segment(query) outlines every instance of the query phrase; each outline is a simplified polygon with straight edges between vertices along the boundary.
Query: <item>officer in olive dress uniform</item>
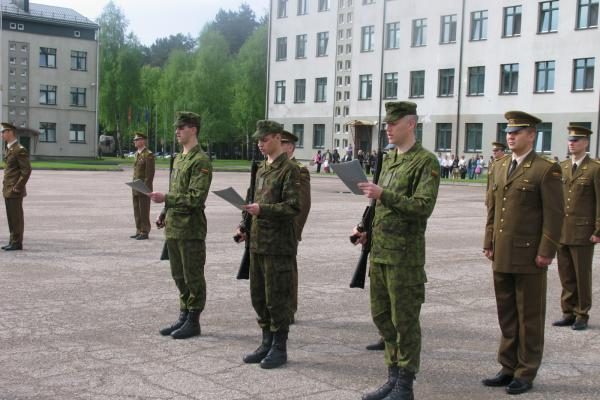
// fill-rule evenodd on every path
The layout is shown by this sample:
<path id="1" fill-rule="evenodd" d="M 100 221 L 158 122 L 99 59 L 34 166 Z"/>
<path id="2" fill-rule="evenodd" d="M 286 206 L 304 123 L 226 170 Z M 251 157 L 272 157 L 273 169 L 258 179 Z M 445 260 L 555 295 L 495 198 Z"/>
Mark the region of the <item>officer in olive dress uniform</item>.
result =
<path id="1" fill-rule="evenodd" d="M 165 208 L 156 221 L 158 227 L 166 227 L 165 233 L 172 276 L 179 291 L 180 314 L 178 320 L 171 325 L 160 330 L 160 334 L 164 336 L 169 335 L 175 339 L 184 339 L 201 334 L 199 318 L 206 304 L 206 284 L 204 274 L 204 268 L 206 256 L 206 246 L 207 222 L 204 209 L 212 178 L 212 166 L 208 157 L 198 145 L 198 135 L 201 124 L 200 116 L 192 112 L 178 112 L 175 124 L 177 140 L 182 147 L 182 152 L 177 155 L 174 161 L 170 185 L 168 193 L 152 192 L 149 197 L 156 203 L 165 203 Z"/>
<path id="2" fill-rule="evenodd" d="M 594 244 L 600 242 L 600 162 L 591 159 L 586 152 L 592 131 L 586 128 L 577 126 L 569 126 L 568 145 L 571 158 L 561 162 L 565 204 L 564 219 L 557 260 L 559 274 L 562 286 L 561 305 L 563 315 L 561 319 L 553 323 L 554 326 L 570 326 L 574 330 L 583 330 L 587 327 L 592 301 L 592 264 L 594 249 Z"/>
<path id="3" fill-rule="evenodd" d="M 269 369 L 279 367 L 287 362 L 287 343 L 291 314 L 292 279 L 298 242 L 294 221 L 300 210 L 300 174 L 298 166 L 288 158 L 281 145 L 283 126 L 275 121 L 265 120 L 257 122 L 257 129 L 253 136 L 258 142 L 259 151 L 268 158 L 259 165 L 256 177 L 254 197 L 254 203 L 244 206 L 244 210 L 252 216 L 250 236 L 250 289 L 253 308 L 257 314 L 258 323 L 262 330 L 262 342 L 256 350 L 242 357 L 245 363 L 260 363 L 261 368 Z M 246 237 L 238 227 L 237 234 L 243 241 Z"/>
<path id="4" fill-rule="evenodd" d="M 310 211 L 311 201 L 310 173 L 307 167 L 300 162 L 294 157 L 294 153 L 298 137 L 289 131 L 283 130 L 281 142 L 283 149 L 287 154 L 289 159 L 295 163 L 299 167 L 300 173 L 300 213 L 295 217 L 294 221 L 296 236 L 299 243 L 302 239 L 302 232 Z M 291 323 L 295 322 L 294 316 L 297 311 L 298 305 L 298 277 L 297 260 L 295 259 L 294 269 L 292 274 L 293 280 L 292 286 L 291 309 L 292 314 Z"/>
<path id="5" fill-rule="evenodd" d="M 493 174 L 493 170 L 495 161 L 500 159 L 505 156 L 506 144 L 499 142 L 492 142 L 492 146 L 493 160 L 490 164 L 488 168 L 488 172 L 486 186 L 486 192 L 489 191 L 490 185 L 490 178 Z M 487 204 L 487 194 L 486 196 L 486 206 Z"/>
<path id="6" fill-rule="evenodd" d="M 135 162 L 133 168 L 133 180 L 142 180 L 148 189 L 153 190 L 153 180 L 155 172 L 155 156 L 146 146 L 146 142 L 147 136 L 137 131 L 134 138 L 134 143 L 137 149 Z M 137 191 L 132 190 L 134 216 L 136 227 L 136 234 L 129 237 L 139 240 L 146 240 L 151 229 L 150 218 L 150 198 L 146 195 Z"/>
<path id="7" fill-rule="evenodd" d="M 396 147 L 385 156 L 378 184 L 360 182 L 359 187 L 369 199 L 377 199 L 372 227 L 372 242 L 370 256 L 370 301 L 373 320 L 385 342 L 385 362 L 388 367 L 388 380 L 376 390 L 363 395 L 363 400 L 414 400 L 413 381 L 420 365 L 421 338 L 420 323 L 420 310 L 425 297 L 425 234 L 428 217 L 432 214 L 436 202 L 440 180 L 439 174 L 440 166 L 436 156 L 416 142 L 415 131 L 418 120 L 416 103 L 401 101 L 386 103 L 387 138 Z M 355 227 L 352 234 L 359 237 L 358 243 L 365 243 L 367 232 L 361 233 Z"/>
<path id="8" fill-rule="evenodd" d="M 17 131 L 16 127 L 8 123 L 1 123 L 1 129 L 2 139 L 7 145 L 4 159 L 5 163 L 3 182 L 3 196 L 5 199 L 5 204 L 8 224 L 10 235 L 9 244 L 1 248 L 6 251 L 22 250 L 24 228 L 23 199 L 26 195 L 26 185 L 31 173 L 31 167 L 27 150 L 19 144 L 16 135 Z"/>
<path id="9" fill-rule="evenodd" d="M 555 255 L 559 243 L 563 212 L 561 170 L 559 164 L 537 155 L 533 148 L 537 136 L 536 125 L 542 121 L 535 116 L 519 111 L 510 111 L 505 114 L 508 124 L 506 130 L 507 142 L 512 154 L 496 161 L 490 181 L 487 203 L 488 212 L 483 251 L 487 258 L 492 261 L 493 276 L 499 323 L 502 335 L 498 352 L 498 361 L 503 368 L 496 376 L 482 381 L 483 385 L 504 387 L 508 394 L 520 394 L 529 390 L 540 366 L 543 354 L 547 280 L 547 269 Z"/>

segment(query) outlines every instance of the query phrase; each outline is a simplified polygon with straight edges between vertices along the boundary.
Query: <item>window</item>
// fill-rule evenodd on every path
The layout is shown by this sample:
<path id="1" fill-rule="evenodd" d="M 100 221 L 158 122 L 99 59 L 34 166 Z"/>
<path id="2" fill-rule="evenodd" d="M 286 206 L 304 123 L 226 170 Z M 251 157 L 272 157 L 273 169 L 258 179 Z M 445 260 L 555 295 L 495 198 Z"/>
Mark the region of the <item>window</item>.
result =
<path id="1" fill-rule="evenodd" d="M 506 133 L 507 123 L 498 123 L 497 126 L 496 137 L 496 141 L 503 144 L 507 147 L 506 137 Z"/>
<path id="2" fill-rule="evenodd" d="M 344 91 L 344 101 L 346 101 L 350 100 L 350 91 Z"/>
<path id="3" fill-rule="evenodd" d="M 452 123 L 436 123 L 436 140 L 435 145 L 436 151 L 451 151 L 452 127 Z"/>
<path id="4" fill-rule="evenodd" d="M 346 76 L 344 79 L 344 83 L 347 87 L 348 84 L 349 86 L 351 82 L 351 78 L 350 76 Z"/>
<path id="5" fill-rule="evenodd" d="M 468 72 L 468 96 L 480 96 L 484 95 L 485 79 L 485 66 L 477 66 L 475 67 L 469 67 Z"/>
<path id="6" fill-rule="evenodd" d="M 342 99 L 342 92 L 340 91 L 336 91 L 336 101 L 341 101 Z"/>
<path id="7" fill-rule="evenodd" d="M 85 88 L 81 88 L 71 87 L 70 96 L 71 94 L 71 106 L 85 107 L 86 105 L 86 90 Z"/>
<path id="8" fill-rule="evenodd" d="M 349 106 L 344 106 L 343 109 L 343 116 L 348 116 L 349 114 Z"/>
<path id="9" fill-rule="evenodd" d="M 277 13 L 278 18 L 285 18 L 287 15 L 287 0 L 278 0 L 278 4 Z"/>
<path id="10" fill-rule="evenodd" d="M 56 123 L 42 122 L 41 121 L 39 131 L 40 129 L 40 137 L 39 135 L 40 142 L 56 142 Z"/>
<path id="11" fill-rule="evenodd" d="M 521 23 L 522 15 L 521 6 L 504 7 L 503 28 L 503 37 L 509 37 L 516 36 L 520 35 L 521 31 Z"/>
<path id="12" fill-rule="evenodd" d="M 457 15 L 446 15 L 441 17 L 440 42 L 441 43 L 452 43 L 456 42 L 457 19 Z"/>
<path id="13" fill-rule="evenodd" d="M 40 50 L 40 67 L 51 68 L 56 68 L 56 49 L 50 48 L 41 47 Z"/>
<path id="14" fill-rule="evenodd" d="M 281 61 L 286 59 L 287 57 L 287 37 L 279 37 L 281 38 L 277 38 L 276 45 L 276 61 Z"/>
<path id="15" fill-rule="evenodd" d="M 313 127 L 313 148 L 324 148 L 325 130 L 325 125 L 323 124 L 314 124 Z"/>
<path id="16" fill-rule="evenodd" d="M 308 10 L 307 7 L 307 1 L 309 0 L 298 0 L 297 7 L 297 14 L 300 15 L 306 15 Z"/>
<path id="17" fill-rule="evenodd" d="M 338 76 L 336 79 L 336 82 L 337 86 L 342 86 L 343 81 L 343 77 L 342 76 Z"/>
<path id="18" fill-rule="evenodd" d="M 417 123 L 415 131 L 415 138 L 417 142 L 422 143 L 423 131 L 423 123 Z"/>
<path id="19" fill-rule="evenodd" d="M 551 151 L 552 127 L 552 123 L 541 123 L 536 126 L 537 132 L 537 138 L 535 146 L 535 151 L 539 153 L 550 153 Z"/>
<path id="20" fill-rule="evenodd" d="M 370 25 L 372 26 L 366 26 L 361 28 L 361 51 L 364 52 L 369 52 L 374 50 L 374 26 Z"/>
<path id="21" fill-rule="evenodd" d="M 352 29 L 350 28 L 349 27 L 346 31 L 346 39 L 351 39 L 352 37 Z"/>
<path id="22" fill-rule="evenodd" d="M 293 133 L 298 137 L 298 141 L 296 143 L 296 147 L 299 148 L 303 148 L 304 132 L 304 125 L 302 124 L 293 124 Z"/>
<path id="23" fill-rule="evenodd" d="M 304 103 L 305 101 L 306 87 L 306 79 L 296 79 L 295 82 L 294 103 Z"/>
<path id="24" fill-rule="evenodd" d="M 554 92 L 555 63 L 555 61 L 543 61 L 535 63 L 536 67 L 535 86 L 535 92 L 539 93 Z"/>
<path id="25" fill-rule="evenodd" d="M 502 64 L 501 69 L 500 94 L 518 94 L 518 84 L 519 68 L 519 64 Z"/>
<path id="26" fill-rule="evenodd" d="M 344 14 L 342 13 L 341 12 L 338 16 L 338 22 L 339 24 L 343 24 L 344 22 Z"/>
<path id="27" fill-rule="evenodd" d="M 338 30 L 338 39 L 342 40 L 343 38 L 344 33 L 343 29 L 339 29 L 341 30 Z"/>
<path id="28" fill-rule="evenodd" d="M 487 38 L 488 10 L 482 10 L 480 11 L 476 11 L 471 13 L 471 25 L 470 40 L 475 41 L 482 40 L 486 40 Z"/>
<path id="29" fill-rule="evenodd" d="M 398 84 L 398 73 L 384 73 L 384 98 L 388 99 L 392 99 L 397 98 Z"/>
<path id="30" fill-rule="evenodd" d="M 352 13 L 350 12 L 348 12 L 346 16 L 346 19 L 347 23 L 351 23 L 352 21 Z"/>
<path id="31" fill-rule="evenodd" d="M 79 124 L 70 124 L 69 141 L 71 143 L 85 143 L 85 125 Z"/>
<path id="32" fill-rule="evenodd" d="M 346 60 L 345 63 L 345 68 L 346 70 L 350 70 L 351 68 L 351 60 Z"/>
<path id="33" fill-rule="evenodd" d="M 56 100 L 57 86 L 51 85 L 41 85 L 40 88 L 40 96 L 39 100 L 40 104 L 52 105 L 56 105 Z"/>
<path id="34" fill-rule="evenodd" d="M 409 96 L 412 98 L 420 98 L 424 97 L 424 88 L 425 70 L 419 71 L 410 71 L 410 91 Z"/>
<path id="35" fill-rule="evenodd" d="M 298 59 L 307 57 L 306 56 L 306 49 L 307 37 L 306 33 L 301 35 L 297 35 L 296 38 L 296 58 Z"/>
<path id="36" fill-rule="evenodd" d="M 546 1 L 540 2 L 539 7 L 538 33 L 543 33 L 556 32 L 558 27 L 559 0 L 555 0 L 553 1 Z"/>
<path id="37" fill-rule="evenodd" d="M 336 66 L 337 64 L 337 69 L 338 71 L 342 71 L 343 69 L 343 61 L 337 61 Z"/>
<path id="38" fill-rule="evenodd" d="M 588 91 L 593 89 L 594 74 L 594 70 L 595 58 L 586 58 L 582 59 L 574 59 L 573 84 L 573 91 Z"/>
<path id="39" fill-rule="evenodd" d="M 397 22 L 392 23 L 386 23 L 386 49 L 396 49 L 400 47 L 400 24 L 401 23 Z"/>
<path id="40" fill-rule="evenodd" d="M 346 52 L 347 54 L 351 54 L 352 50 L 352 45 L 350 44 L 346 44 Z"/>
<path id="41" fill-rule="evenodd" d="M 71 51 L 71 70 L 87 71 L 87 52 L 83 51 Z"/>
<path id="42" fill-rule="evenodd" d="M 337 55 L 338 53 L 338 55 L 342 55 L 344 50 L 344 46 L 342 45 L 338 45 Z"/>
<path id="43" fill-rule="evenodd" d="M 317 33 L 317 57 L 326 56 L 327 56 L 327 48 L 328 44 L 329 32 L 321 32 Z"/>
<path id="44" fill-rule="evenodd" d="M 326 76 L 321 78 L 316 78 L 315 81 L 315 88 L 316 86 L 315 95 L 315 102 L 326 102 L 326 94 L 327 80 Z"/>
<path id="45" fill-rule="evenodd" d="M 285 96 L 286 82 L 283 80 L 279 81 L 275 81 L 275 104 L 281 104 L 285 103 Z"/>
<path id="46" fill-rule="evenodd" d="M 359 75 L 359 100 L 370 100 L 372 97 L 372 77 L 371 73 L 366 75 Z"/>
<path id="47" fill-rule="evenodd" d="M 375 2 L 375 0 L 363 0 L 362 3 L 363 5 L 374 4 Z"/>
<path id="48" fill-rule="evenodd" d="M 598 26 L 599 0 L 578 0 L 577 25 L 577 29 L 584 29 Z"/>
<path id="49" fill-rule="evenodd" d="M 318 0 L 318 12 L 327 11 L 330 9 L 329 0 Z"/>
<path id="50" fill-rule="evenodd" d="M 482 148 L 482 141 L 483 123 L 467 123 L 466 126 L 465 151 L 466 152 L 481 152 Z"/>
<path id="51" fill-rule="evenodd" d="M 426 35 L 427 19 L 416 19 L 412 21 L 412 36 L 411 43 L 413 47 L 418 47 L 426 45 Z"/>
<path id="52" fill-rule="evenodd" d="M 449 69 L 439 69 L 438 92 L 438 97 L 452 97 L 454 88 L 454 68 Z"/>

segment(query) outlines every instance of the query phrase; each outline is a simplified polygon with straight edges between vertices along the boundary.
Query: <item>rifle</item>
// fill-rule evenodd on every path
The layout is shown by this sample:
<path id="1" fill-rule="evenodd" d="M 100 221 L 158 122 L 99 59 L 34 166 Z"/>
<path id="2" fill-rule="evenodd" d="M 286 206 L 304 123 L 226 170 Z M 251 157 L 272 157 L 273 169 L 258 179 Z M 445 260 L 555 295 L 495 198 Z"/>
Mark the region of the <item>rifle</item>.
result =
<path id="1" fill-rule="evenodd" d="M 361 220 L 356 229 L 361 233 L 366 232 L 367 234 L 367 242 L 362 246 L 361 254 L 350 284 L 350 288 L 364 288 L 366 276 L 368 256 L 371 250 L 372 224 L 375 212 L 376 199 L 371 199 L 370 204 L 366 207 Z M 383 151 L 380 151 L 377 156 L 377 165 L 373 181 L 373 183 L 377 184 L 381 173 L 383 158 Z M 354 244 L 360 237 L 356 235 L 350 236 L 350 241 Z"/>
<path id="2" fill-rule="evenodd" d="M 240 231 L 245 234 L 245 249 L 236 278 L 237 280 L 245 279 L 249 279 L 250 255 L 250 234 L 252 222 L 252 215 L 245 211 L 243 221 L 240 227 Z M 254 201 L 255 183 L 259 163 L 253 158 L 251 166 L 251 170 L 250 185 L 247 196 L 247 204 L 252 204 Z M 237 233 L 233 238 L 236 243 L 239 243 L 241 236 Z"/>
<path id="3" fill-rule="evenodd" d="M 160 260 L 169 260 L 169 255 L 168 250 L 167 241 L 165 240 L 162 251 L 160 256 Z M 174 155 L 172 151 L 170 159 L 169 176 L 169 189 L 170 189 L 172 170 L 173 172 L 174 159 Z M 166 213 L 166 209 L 162 209 L 161 214 Z"/>

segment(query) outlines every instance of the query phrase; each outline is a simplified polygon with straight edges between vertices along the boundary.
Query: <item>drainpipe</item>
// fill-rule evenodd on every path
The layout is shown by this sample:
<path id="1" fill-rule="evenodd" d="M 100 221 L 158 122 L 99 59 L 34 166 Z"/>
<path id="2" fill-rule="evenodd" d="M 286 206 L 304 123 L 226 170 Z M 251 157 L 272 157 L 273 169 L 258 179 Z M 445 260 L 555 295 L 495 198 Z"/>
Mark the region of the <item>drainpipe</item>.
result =
<path id="1" fill-rule="evenodd" d="M 267 43 L 268 47 L 267 56 L 268 56 L 267 63 L 266 89 L 265 102 L 265 119 L 268 119 L 269 115 L 269 105 L 270 83 L 270 73 L 271 51 L 271 32 L 273 9 L 273 1 L 271 1 L 270 4 L 269 20 L 268 25 L 268 34 Z"/>
<path id="2" fill-rule="evenodd" d="M 459 64 L 457 77 L 458 79 L 458 89 L 457 87 L 458 95 L 457 101 L 456 124 L 455 153 L 456 157 L 459 157 L 459 142 L 461 118 L 461 109 L 462 101 L 461 103 L 462 80 L 464 41 L 465 13 L 465 4 L 466 0 L 462 0 L 461 23 L 460 43 Z"/>
<path id="3" fill-rule="evenodd" d="M 382 38 L 380 68 L 380 91 L 378 111 L 378 120 L 376 129 L 377 131 L 377 149 L 378 153 L 382 150 L 382 136 L 381 132 L 382 128 L 382 111 L 384 92 L 384 72 L 385 40 L 387 4 L 388 0 L 384 0 L 383 4 L 382 29 Z"/>

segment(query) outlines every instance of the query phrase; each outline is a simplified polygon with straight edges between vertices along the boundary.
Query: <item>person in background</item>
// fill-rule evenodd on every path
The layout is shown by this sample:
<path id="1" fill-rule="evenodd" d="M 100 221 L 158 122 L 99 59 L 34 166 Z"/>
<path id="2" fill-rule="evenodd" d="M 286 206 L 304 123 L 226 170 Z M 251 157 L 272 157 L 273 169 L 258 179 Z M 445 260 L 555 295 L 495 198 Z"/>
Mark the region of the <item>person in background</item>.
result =
<path id="1" fill-rule="evenodd" d="M 153 180 L 155 172 L 155 156 L 146 146 L 146 135 L 140 132 L 136 132 L 133 141 L 137 150 L 133 167 L 133 180 L 142 180 L 147 188 L 151 191 L 153 190 Z M 133 239 L 142 240 L 147 240 L 151 228 L 150 219 L 150 208 L 151 200 L 147 195 L 134 190 L 132 194 L 133 200 L 134 218 L 136 226 L 136 235 L 129 236 Z"/>

